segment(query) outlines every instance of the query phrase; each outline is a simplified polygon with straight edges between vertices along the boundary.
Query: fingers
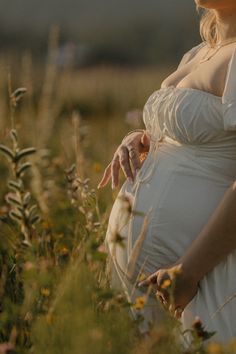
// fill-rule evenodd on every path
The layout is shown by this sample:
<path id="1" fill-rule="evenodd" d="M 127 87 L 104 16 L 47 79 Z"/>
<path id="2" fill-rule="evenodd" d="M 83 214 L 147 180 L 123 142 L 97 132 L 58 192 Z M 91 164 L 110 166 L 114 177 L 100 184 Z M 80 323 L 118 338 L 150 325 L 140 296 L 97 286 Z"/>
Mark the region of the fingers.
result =
<path id="1" fill-rule="evenodd" d="M 119 156 L 117 155 L 115 155 L 111 163 L 111 173 L 112 185 L 112 189 L 113 189 L 118 186 L 119 182 L 119 178 L 120 164 Z"/>
<path id="2" fill-rule="evenodd" d="M 150 139 L 147 134 L 148 133 L 144 133 L 141 138 L 141 143 L 143 147 L 144 151 L 148 151 L 150 146 Z"/>
<path id="3" fill-rule="evenodd" d="M 174 317 L 178 319 L 181 318 L 183 310 L 182 308 L 178 306 L 178 308 L 177 306 L 174 312 Z"/>
<path id="4" fill-rule="evenodd" d="M 127 145 L 128 155 L 133 167 L 135 174 L 137 173 L 141 166 L 140 158 L 139 157 L 139 153 L 138 149 L 131 145 Z"/>
<path id="5" fill-rule="evenodd" d="M 175 306 L 172 304 L 171 303 L 168 309 L 171 314 L 176 318 L 179 319 L 181 317 L 183 310 L 180 306 Z"/>
<path id="6" fill-rule="evenodd" d="M 105 187 L 109 181 L 111 177 L 111 162 L 106 168 L 104 172 L 103 176 L 100 182 L 97 187 L 99 189 Z"/>
<path id="7" fill-rule="evenodd" d="M 153 285 L 157 283 L 157 275 L 158 274 L 154 273 L 147 278 L 139 283 L 138 282 L 138 287 L 148 286 Z"/>
<path id="8" fill-rule="evenodd" d="M 168 303 L 165 299 L 162 293 L 158 291 L 156 292 L 156 296 L 159 300 L 163 307 L 167 310 L 168 308 Z"/>
<path id="9" fill-rule="evenodd" d="M 130 154 L 129 150 L 125 146 L 121 146 L 118 153 L 119 155 L 119 162 L 122 169 L 125 175 L 128 180 L 133 181 L 133 175 L 130 163 L 130 157 L 132 154 L 133 157 L 134 152 L 135 151 L 131 150 L 131 155 Z M 112 173 L 113 175 L 113 170 Z"/>
<path id="10" fill-rule="evenodd" d="M 136 140 L 132 140 L 129 142 L 120 145 L 117 150 L 111 162 L 107 167 L 102 178 L 102 179 L 98 185 L 98 189 L 106 186 L 111 177 L 112 181 L 112 188 L 118 187 L 119 182 L 119 176 L 120 168 L 122 168 L 125 176 L 129 181 L 133 181 L 136 175 L 142 164 L 139 157 L 140 149 L 140 145 L 142 145 L 142 150 L 148 150 L 150 141 L 147 135 L 143 133 L 142 140 Z"/>

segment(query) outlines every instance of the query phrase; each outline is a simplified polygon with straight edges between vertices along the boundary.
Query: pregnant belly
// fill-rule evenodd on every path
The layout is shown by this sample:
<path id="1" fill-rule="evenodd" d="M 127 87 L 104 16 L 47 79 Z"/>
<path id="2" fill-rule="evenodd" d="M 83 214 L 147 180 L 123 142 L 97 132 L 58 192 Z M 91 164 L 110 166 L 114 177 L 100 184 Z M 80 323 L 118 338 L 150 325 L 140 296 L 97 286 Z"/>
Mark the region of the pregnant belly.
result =
<path id="1" fill-rule="evenodd" d="M 131 217 L 127 235 L 127 240 L 129 257 L 131 257 L 132 251 L 140 236 L 144 220 L 144 215 L 148 215 L 148 227 L 137 258 L 135 259 L 137 271 L 145 265 L 145 271 L 149 273 L 154 271 L 158 268 L 176 261 L 184 252 L 201 230 L 207 222 L 219 203 L 229 185 L 229 181 L 226 182 L 215 179 L 214 174 L 211 179 L 209 173 L 205 174 L 201 171 L 196 170 L 195 163 L 191 164 L 190 160 L 188 164 L 181 162 L 174 156 L 165 151 L 159 150 L 156 163 L 157 165 L 151 177 L 148 181 L 136 184 L 134 188 L 127 182 L 123 187 L 123 192 L 133 200 L 133 210 L 135 211 Z M 145 172 L 148 173 L 149 166 Z"/>

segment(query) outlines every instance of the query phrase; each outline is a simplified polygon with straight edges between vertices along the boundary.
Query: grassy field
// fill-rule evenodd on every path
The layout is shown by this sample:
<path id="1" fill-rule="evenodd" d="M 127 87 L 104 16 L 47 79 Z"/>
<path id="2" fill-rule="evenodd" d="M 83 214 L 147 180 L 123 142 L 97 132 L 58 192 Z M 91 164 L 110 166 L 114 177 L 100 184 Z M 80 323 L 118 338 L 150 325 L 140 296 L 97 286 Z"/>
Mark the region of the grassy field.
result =
<path id="1" fill-rule="evenodd" d="M 0 353 L 73 354 L 126 354 L 183 353 L 175 334 L 179 329 L 178 322 L 166 314 L 166 320 L 152 330 L 149 339 L 140 336 L 137 329 L 138 324 L 129 317 L 129 307 L 137 307 L 140 302 L 129 304 L 123 295 L 110 289 L 107 268 L 107 256 L 102 247 L 110 208 L 116 195 L 109 187 L 99 192 L 95 189 L 105 167 L 121 139 L 128 130 L 141 125 L 142 108 L 149 95 L 157 89 L 170 68 L 146 68 L 135 69 L 103 67 L 59 72 L 55 65 L 54 51 L 56 43 L 55 35 L 50 39 L 48 62 L 44 68 L 35 66 L 27 53 L 19 64 L 8 58 L 2 60 L 0 67 L 0 150 L 1 194 L 0 215 Z M 193 328 L 194 339 L 191 347 L 185 353 L 236 353 L 236 342 L 230 343 L 224 348 L 217 344 L 203 345 L 203 335 Z M 9 70 L 9 60 L 13 64 Z"/>

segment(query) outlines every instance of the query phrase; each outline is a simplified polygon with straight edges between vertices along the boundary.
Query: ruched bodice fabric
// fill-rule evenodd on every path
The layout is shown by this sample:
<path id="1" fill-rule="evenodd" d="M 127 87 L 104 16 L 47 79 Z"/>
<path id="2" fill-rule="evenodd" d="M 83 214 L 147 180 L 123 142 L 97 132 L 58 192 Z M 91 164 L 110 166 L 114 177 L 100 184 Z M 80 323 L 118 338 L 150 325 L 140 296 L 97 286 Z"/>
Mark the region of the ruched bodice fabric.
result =
<path id="1" fill-rule="evenodd" d="M 162 267 L 176 262 L 184 253 L 208 221 L 226 191 L 236 178 L 236 50 L 229 64 L 224 93 L 222 98 L 200 90 L 189 88 L 164 87 L 152 93 L 144 106 L 143 119 L 151 140 L 149 153 L 133 183 L 126 181 L 122 187 L 111 211 L 107 233 L 106 242 L 112 261 L 114 282 L 125 291 L 131 302 L 141 293 L 135 286 L 134 281 L 138 276 L 140 271 L 147 275 Z M 195 317 L 199 315 L 207 329 L 217 331 L 214 339 L 225 341 L 236 335 L 236 302 L 230 300 L 221 312 L 221 305 L 236 292 L 235 274 L 236 268 L 236 251 L 233 250 L 226 260 L 215 267 L 213 271 L 206 275 L 201 282 L 198 293 L 186 308 L 181 318 L 184 328 L 189 328 Z M 155 299 L 150 299 L 149 305 L 141 311 L 144 317 L 143 330 L 147 328 L 149 322 L 158 320 L 160 313 L 155 306 Z M 133 212 L 128 217 L 122 201 L 124 196 L 130 201 Z M 121 247 L 114 244 L 114 234 L 122 236 L 125 244 Z M 184 58 L 185 62 L 202 44 L 192 49 Z M 143 227 L 146 217 L 148 216 L 148 225 L 143 238 Z M 126 272 L 132 269 L 132 274 Z"/>

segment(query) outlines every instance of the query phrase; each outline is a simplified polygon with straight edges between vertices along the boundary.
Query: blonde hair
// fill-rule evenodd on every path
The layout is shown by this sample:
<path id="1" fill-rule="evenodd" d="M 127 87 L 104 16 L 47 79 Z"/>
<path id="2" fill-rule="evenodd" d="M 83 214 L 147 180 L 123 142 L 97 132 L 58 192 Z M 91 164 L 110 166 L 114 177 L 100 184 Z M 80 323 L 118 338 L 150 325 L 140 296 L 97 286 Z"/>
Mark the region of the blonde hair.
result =
<path id="1" fill-rule="evenodd" d="M 215 47 L 219 37 L 219 31 L 218 29 L 216 16 L 214 11 L 212 10 L 207 10 L 209 9 L 205 10 L 204 11 L 201 17 L 200 24 L 200 34 L 203 41 L 206 41 L 209 46 L 214 47 Z M 199 11 L 199 8 L 196 9 Z"/>

